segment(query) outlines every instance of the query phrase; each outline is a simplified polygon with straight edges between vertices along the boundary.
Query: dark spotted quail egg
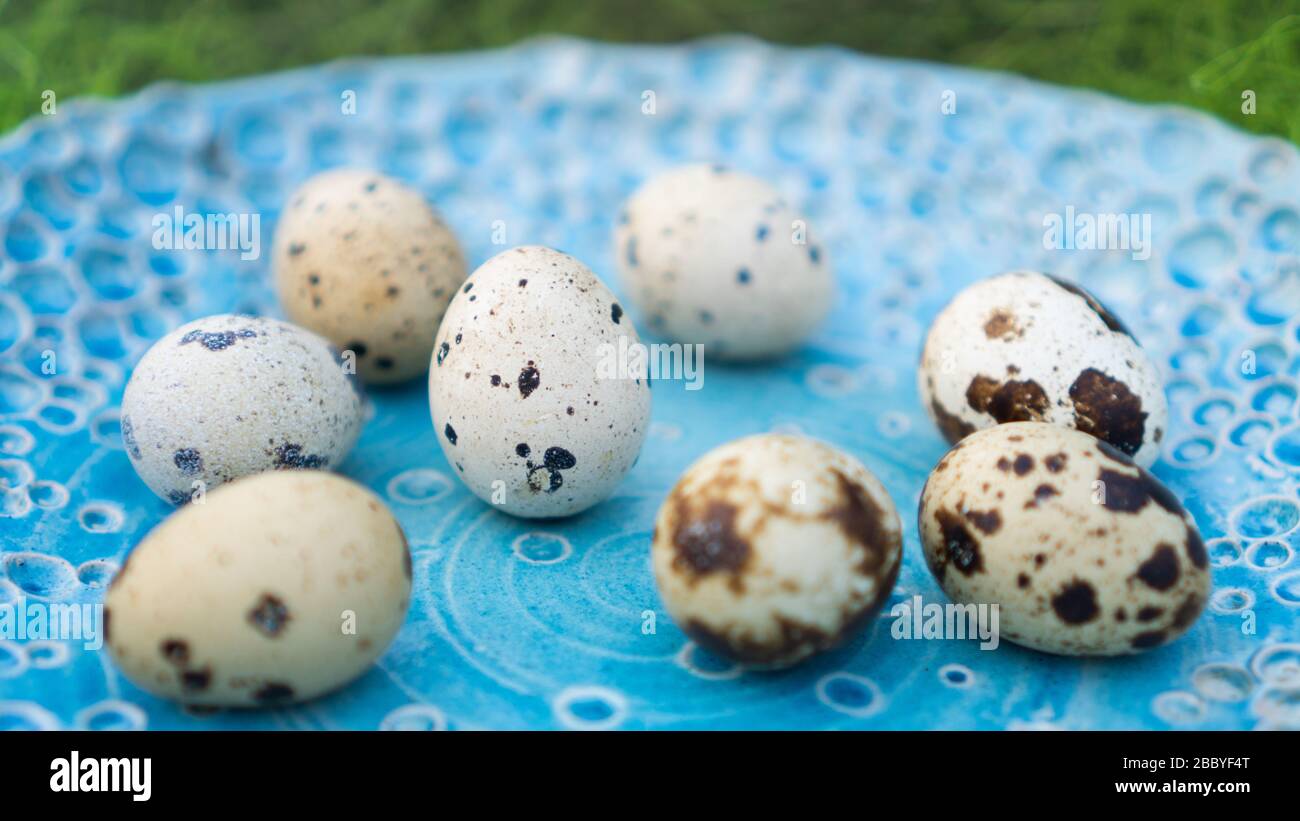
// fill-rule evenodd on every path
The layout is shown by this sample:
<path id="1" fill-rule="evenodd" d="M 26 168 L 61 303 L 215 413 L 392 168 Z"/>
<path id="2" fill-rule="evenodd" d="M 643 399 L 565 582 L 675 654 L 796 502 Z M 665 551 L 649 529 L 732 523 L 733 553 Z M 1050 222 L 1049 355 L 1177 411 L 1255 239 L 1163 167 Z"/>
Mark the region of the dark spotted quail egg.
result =
<path id="1" fill-rule="evenodd" d="M 427 369 L 437 328 L 449 301 L 466 277 L 466 265 L 455 235 L 419 192 L 372 170 L 338 169 L 321 173 L 305 182 L 290 198 L 275 231 L 274 266 L 279 299 L 289 319 L 327 338 L 341 350 L 352 352 L 356 373 L 369 383 L 391 383 L 410 379 Z"/>
<path id="2" fill-rule="evenodd" d="M 114 662 L 132 682 L 155 695 L 194 704 L 220 706 L 264 706 L 306 700 L 334 689 L 361 675 L 390 643 L 404 620 L 411 592 L 411 561 L 403 531 L 383 503 L 362 486 L 329 472 L 265 473 L 237 481 L 174 513 L 153 531 L 130 554 L 106 593 L 104 616 L 106 646 Z"/>
<path id="3" fill-rule="evenodd" d="M 641 346 L 635 330 L 615 297 L 589 269 L 573 257 L 548 248 L 527 245 L 500 253 L 479 267 L 455 296 L 440 327 L 429 376 L 429 401 L 435 430 L 446 458 L 471 492 L 509 514 L 525 517 L 560 517 L 580 512 L 608 497 L 636 461 L 647 430 L 651 398 L 649 382 L 633 354 Z"/>
<path id="4" fill-rule="evenodd" d="M 1193 520 L 1169 490 L 1112 445 L 1076 430 L 1042 423 L 1024 422 L 991 427 L 966 437 L 941 460 L 930 475 L 920 503 L 919 526 L 926 561 L 946 593 L 959 603 L 998 604 L 1001 637 L 1042 651 L 1072 655 L 1121 655 L 1157 647 L 1178 637 L 1192 625 L 1206 604 L 1211 583 L 1206 550 Z"/>
<path id="5" fill-rule="evenodd" d="M 1167 407 L 1159 372 L 1125 326 L 1092 296 L 1075 285 L 1038 273 L 1015 271 L 968 286 L 935 318 L 927 337 L 918 375 L 920 392 L 925 405 L 947 439 L 954 443 L 975 430 L 1010 421 L 1040 421 L 1073 427 L 1107 441 L 1146 468 L 1155 462 L 1167 423 Z"/>
<path id="6" fill-rule="evenodd" d="M 811 235 L 806 219 L 784 202 L 777 191 L 760 179 L 717 166 L 691 165 L 668 171 L 650 180 L 627 201 L 614 238 L 620 273 L 641 316 L 647 319 L 651 330 L 682 343 L 703 344 L 710 355 L 733 360 L 751 360 L 783 354 L 802 342 L 828 314 L 835 281 L 823 246 Z"/>
<path id="7" fill-rule="evenodd" d="M 354 381 L 325 340 L 294 325 L 270 319 L 226 314 L 207 317 L 184 325 L 156 342 L 136 365 L 121 402 L 121 429 L 125 447 L 135 470 L 154 493 L 178 505 L 225 482 L 260 471 L 296 468 L 328 468 L 341 462 L 356 441 L 363 423 L 363 401 Z"/>
<path id="8" fill-rule="evenodd" d="M 872 619 L 885 602 L 895 582 L 901 563 L 901 527 L 892 501 L 878 480 L 857 460 L 821 442 L 797 436 L 759 435 L 731 442 L 706 454 L 683 474 L 658 512 L 652 549 L 652 565 L 660 594 L 674 621 L 702 647 L 757 667 L 785 667 L 843 643 Z"/>

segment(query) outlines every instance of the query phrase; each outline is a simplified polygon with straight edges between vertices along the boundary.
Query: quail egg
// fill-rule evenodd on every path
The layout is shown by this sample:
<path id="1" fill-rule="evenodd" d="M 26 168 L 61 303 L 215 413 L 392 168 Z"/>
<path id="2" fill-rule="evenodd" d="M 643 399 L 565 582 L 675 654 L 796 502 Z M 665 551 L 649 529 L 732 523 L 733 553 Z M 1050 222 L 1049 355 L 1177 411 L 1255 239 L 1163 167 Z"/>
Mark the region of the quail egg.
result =
<path id="1" fill-rule="evenodd" d="M 587 267 L 573 257 L 545 247 L 526 246 L 502 252 L 477 269 L 452 300 L 439 332 L 429 376 L 429 400 L 435 430 L 445 456 L 471 492 L 505 512 L 521 517 L 559 517 L 577 513 L 608 497 L 636 461 L 648 427 L 651 397 L 647 376 L 626 353 L 641 346 L 634 328 L 612 293 Z"/>
<path id="2" fill-rule="evenodd" d="M 387 647 L 404 621 L 411 593 L 411 559 L 401 527 L 378 497 L 352 481 L 325 471 L 261 474 L 236 481 L 173 513 L 132 551 L 107 590 L 103 615 L 106 648 L 117 666 L 136 685 L 158 696 L 193 704 L 219 706 L 273 706 L 310 699 L 341 686 L 362 674 Z"/>
<path id="3" fill-rule="evenodd" d="M 356 373 L 369 383 L 397 383 L 423 373 L 428 365 L 435 335 L 446 306 L 466 276 L 465 261 L 455 235 L 420 193 L 385 175 L 366 170 L 346 169 L 323 172 L 305 182 L 290 198 L 275 230 L 274 272 L 281 305 L 290 320 L 327 338 L 355 361 Z"/>
<path id="4" fill-rule="evenodd" d="M 296 468 L 328 468 L 341 462 L 355 443 L 363 423 L 363 401 L 355 380 L 325 340 L 294 325 L 271 319 L 227 314 L 211 316 L 186 324 L 155 342 L 136 365 L 122 397 L 120 423 L 124 446 L 135 471 L 155 494 L 178 505 L 223 483 L 260 471 Z"/>
<path id="5" fill-rule="evenodd" d="M 1191 627 L 1207 602 L 1211 581 L 1206 548 L 1194 521 L 1166 487 L 1115 446 L 1074 429 L 1036 422 L 1016 422 L 985 429 L 966 437 L 935 466 L 922 493 L 919 527 L 926 562 L 948 596 L 960 603 L 999 605 L 1000 636 L 1037 650 L 1066 655 L 1122 655 L 1168 644 Z"/>
<path id="6" fill-rule="evenodd" d="M 1123 323 L 1082 288 L 1060 279 L 1034 272 L 1012 272 L 976 283 L 963 290 L 933 321 L 926 340 L 918 375 L 920 395 L 949 443 L 994 424 L 1018 421 L 1043 421 L 1075 428 L 1105 440 L 1146 468 L 1155 462 L 1168 421 L 1166 400 L 1158 370 Z"/>
<path id="7" fill-rule="evenodd" d="M 650 330 L 678 342 L 703 344 L 710 355 L 730 360 L 754 360 L 782 355 L 800 345 L 824 319 L 830 308 L 835 282 L 825 249 L 812 234 L 806 219 L 786 203 L 775 189 L 758 178 L 718 166 L 691 165 L 666 171 L 643 185 L 625 204 L 614 238 L 619 271 L 634 303 Z"/>
<path id="8" fill-rule="evenodd" d="M 892 501 L 880 482 L 857 460 L 819 441 L 797 436 L 766 434 L 739 439 L 712 450 L 688 468 L 658 511 L 652 546 L 652 566 L 660 594 L 674 621 L 702 647 L 755 667 L 782 668 L 843 643 L 869 623 L 885 602 L 899 573 L 902 555 L 900 523 Z"/>

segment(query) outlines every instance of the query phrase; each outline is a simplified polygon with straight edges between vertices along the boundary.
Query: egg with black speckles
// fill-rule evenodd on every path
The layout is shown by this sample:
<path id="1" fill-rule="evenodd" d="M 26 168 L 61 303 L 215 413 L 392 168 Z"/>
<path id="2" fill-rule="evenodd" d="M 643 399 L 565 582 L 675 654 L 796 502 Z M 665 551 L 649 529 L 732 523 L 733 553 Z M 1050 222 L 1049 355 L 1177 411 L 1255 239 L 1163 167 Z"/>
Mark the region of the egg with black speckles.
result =
<path id="1" fill-rule="evenodd" d="M 822 442 L 799 436 L 767 434 L 739 439 L 712 450 L 687 469 L 658 510 L 652 545 L 652 565 L 660 596 L 676 624 L 704 648 L 759 669 L 786 667 L 845 643 L 875 617 L 893 589 L 902 561 L 901 525 L 891 498 L 876 477 L 856 459 Z"/>
<path id="2" fill-rule="evenodd" d="M 1012 272 L 978 282 L 959 293 L 934 319 L 927 336 L 918 373 L 918 387 L 925 406 L 949 442 L 955 442 L 974 431 L 997 424 L 1018 421 L 1040 421 L 1076 428 L 1105 440 L 1147 468 L 1156 461 L 1169 418 L 1160 372 L 1124 324 L 1091 295 L 1073 283 L 1035 272 Z"/>
<path id="3" fill-rule="evenodd" d="M 466 277 L 466 263 L 453 231 L 418 191 L 375 171 L 339 168 L 313 176 L 291 195 L 275 229 L 273 263 L 280 302 L 289 320 L 319 334 L 355 358 L 356 373 L 368 383 L 395 383 L 415 377 L 427 369 L 435 334 L 449 301 Z"/>
<path id="4" fill-rule="evenodd" d="M 583 264 L 565 253 L 539 246 L 524 246 L 501 252 L 475 271 L 453 299 L 439 331 L 429 375 L 429 403 L 440 447 L 456 474 L 473 493 L 504 512 L 521 517 L 559 517 L 578 513 L 608 497 L 636 462 L 648 428 L 651 398 L 644 351 L 630 320 L 608 288 Z"/>
<path id="5" fill-rule="evenodd" d="M 364 673 L 392 641 L 405 619 L 412 590 L 411 557 L 402 529 L 383 502 L 363 486 L 329 472 L 264 473 L 236 481 L 173 513 L 135 547 L 107 589 L 103 615 L 105 647 L 117 667 L 136 685 L 157 696 L 195 705 L 242 707 L 275 706 L 307 700 L 338 688 Z"/>
<path id="6" fill-rule="evenodd" d="M 1136 653 L 1166 644 L 1187 631 L 1202 612 L 1212 587 L 1207 551 L 1193 519 L 1164 485 L 1114 446 L 1074 429 L 1038 422 L 1016 422 L 985 429 L 966 437 L 933 468 L 921 497 L 918 524 L 926 562 L 948 596 L 962 604 L 997 604 L 1001 637 L 1022 645 L 1055 654 L 1111 656 Z"/>
<path id="7" fill-rule="evenodd" d="M 292 324 L 267 318 L 225 314 L 194 320 L 156 341 L 135 366 L 122 398 L 120 421 L 123 443 L 134 470 L 155 494 L 177 505 L 228 481 L 267 470 L 336 467 L 350 451 L 363 425 L 363 398 L 356 379 L 325 340 Z"/>
<path id="8" fill-rule="evenodd" d="M 690 165 L 668 170 L 649 180 L 627 200 L 615 230 L 614 244 L 620 274 L 638 314 L 650 331 L 681 343 L 703 344 L 711 356 L 732 360 L 757 360 L 785 354 L 805 341 L 829 313 L 834 292 L 834 277 L 826 251 L 803 216 L 793 209 L 772 186 L 754 176 L 715 165 Z"/>

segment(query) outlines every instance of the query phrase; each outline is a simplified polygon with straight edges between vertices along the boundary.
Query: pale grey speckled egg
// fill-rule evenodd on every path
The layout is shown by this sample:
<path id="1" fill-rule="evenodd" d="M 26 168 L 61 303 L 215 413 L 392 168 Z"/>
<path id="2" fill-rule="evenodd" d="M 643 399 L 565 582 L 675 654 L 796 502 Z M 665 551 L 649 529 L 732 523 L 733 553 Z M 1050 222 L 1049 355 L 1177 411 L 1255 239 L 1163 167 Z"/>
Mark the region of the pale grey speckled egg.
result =
<path id="1" fill-rule="evenodd" d="M 209 491 L 223 483 L 261 471 L 295 468 L 329 468 L 341 462 L 355 443 L 363 423 L 363 400 L 357 384 L 325 340 L 296 326 L 272 319 L 225 314 L 194 320 L 158 340 L 138 362 L 125 389 L 121 406 L 121 428 L 124 444 L 133 467 L 153 492 L 176 505 L 186 503 L 197 491 Z"/>
<path id="2" fill-rule="evenodd" d="M 626 201 L 614 238 L 619 272 L 639 315 L 653 332 L 683 343 L 703 344 L 706 354 L 724 359 L 755 360 L 784 354 L 802 343 L 828 315 L 835 281 L 825 250 L 812 233 L 805 218 L 789 206 L 774 188 L 753 176 L 719 166 L 690 165 L 663 172 L 646 183 Z"/>
<path id="3" fill-rule="evenodd" d="M 375 171 L 337 168 L 317 175 L 305 182 L 291 197 L 276 226 L 273 260 L 280 302 L 290 320 L 325 337 L 341 350 L 353 352 L 357 374 L 370 383 L 395 383 L 422 374 L 428 365 L 436 331 L 449 301 L 466 276 L 465 260 L 454 233 L 418 191 Z"/>
<path id="4" fill-rule="evenodd" d="M 966 437 L 934 467 L 922 495 L 918 523 L 926 561 L 946 593 L 958 603 L 999 605 L 1000 636 L 1045 652 L 1073 655 L 1116 655 L 1140 652 L 1170 642 L 1192 626 L 1208 600 L 1211 582 L 1207 553 L 1193 519 L 1165 486 L 1115 447 L 1074 429 L 1036 422 L 1016 422 L 988 428 Z"/>
<path id="5" fill-rule="evenodd" d="M 1041 421 L 1075 428 L 1103 439 L 1147 467 L 1156 461 L 1169 418 L 1160 372 L 1123 323 L 1080 286 L 1035 272 L 1012 272 L 975 283 L 958 294 L 934 319 L 927 337 L 918 374 L 919 389 L 926 408 L 951 443 L 976 430 L 1011 421 Z"/>
<path id="6" fill-rule="evenodd" d="M 441 325 L 429 375 L 429 403 L 440 446 L 455 472 L 472 492 L 505 512 L 522 517 L 558 517 L 577 513 L 608 497 L 636 461 L 647 430 L 651 398 L 649 381 L 632 369 L 619 369 L 617 353 L 640 344 L 635 329 L 612 293 L 584 264 L 565 254 L 545 247 L 525 246 L 502 252 L 476 270 L 454 298 Z"/>
<path id="7" fill-rule="evenodd" d="M 881 483 L 856 459 L 822 442 L 798 436 L 768 434 L 742 438 L 710 451 L 686 470 L 659 510 L 652 545 L 652 565 L 660 594 L 675 623 L 702 646 L 755 667 L 785 667 L 848 641 L 877 614 L 894 586 L 902 561 L 901 530 L 895 507 Z"/>
<path id="8" fill-rule="evenodd" d="M 387 647 L 404 621 L 412 587 L 410 554 L 402 530 L 386 506 L 370 491 L 351 481 L 321 470 L 262 474 L 241 479 L 172 514 L 135 547 L 107 590 L 103 617 L 107 652 L 130 681 L 155 695 L 192 704 L 220 706 L 273 706 L 310 699 L 360 676 Z"/>

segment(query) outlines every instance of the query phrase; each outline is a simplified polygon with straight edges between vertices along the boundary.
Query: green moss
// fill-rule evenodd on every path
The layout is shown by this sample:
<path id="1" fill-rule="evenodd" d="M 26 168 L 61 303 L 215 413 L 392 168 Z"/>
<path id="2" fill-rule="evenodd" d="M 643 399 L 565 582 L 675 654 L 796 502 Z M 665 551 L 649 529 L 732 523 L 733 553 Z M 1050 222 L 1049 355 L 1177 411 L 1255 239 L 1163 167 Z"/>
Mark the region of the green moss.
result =
<path id="1" fill-rule="evenodd" d="M 579 2 L 380 0 L 316 0 L 312 2 L 200 1 L 169 4 L 99 0 L 0 0 L 0 131 L 39 112 L 42 91 L 52 89 L 61 101 L 85 94 L 117 95 L 161 79 L 204 81 L 260 73 L 352 55 L 395 55 L 501 46 L 538 33 L 561 33 L 620 42 L 667 42 L 729 32 L 745 32 L 770 41 L 800 45 L 832 43 L 867 52 L 1007 70 L 1056 83 L 1090 87 L 1141 101 L 1181 103 L 1209 111 L 1246 129 L 1300 140 L 1300 10 L 1295 1 L 1233 0 L 1118 0 L 1086 4 L 1051 0 L 909 0 L 893 3 L 714 0 Z M 1242 93 L 1254 91 L 1256 114 L 1243 114 Z"/>

